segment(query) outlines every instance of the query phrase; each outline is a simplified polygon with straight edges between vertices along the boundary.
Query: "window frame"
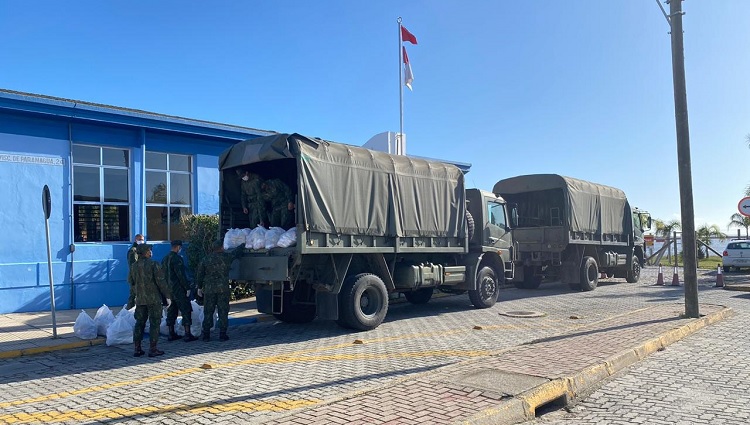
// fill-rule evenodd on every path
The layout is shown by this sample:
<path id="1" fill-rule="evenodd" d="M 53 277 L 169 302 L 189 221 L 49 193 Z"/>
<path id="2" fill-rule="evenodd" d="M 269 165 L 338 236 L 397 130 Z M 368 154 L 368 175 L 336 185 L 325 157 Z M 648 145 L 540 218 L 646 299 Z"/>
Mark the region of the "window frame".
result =
<path id="1" fill-rule="evenodd" d="M 133 212 L 131 204 L 132 193 L 131 188 L 132 149 L 125 147 L 119 147 L 73 142 L 71 146 L 71 198 L 72 212 L 71 232 L 74 243 L 100 243 L 115 244 L 129 241 L 132 228 L 132 216 Z M 79 240 L 79 235 L 76 231 L 76 226 L 78 222 L 76 211 L 76 205 L 93 205 L 99 207 L 99 230 L 98 240 Z M 77 168 L 98 169 L 99 182 L 98 180 L 99 201 L 76 201 L 76 185 L 75 176 Z M 127 207 L 127 217 L 126 221 L 127 231 L 126 239 L 112 240 L 105 240 L 105 210 L 105 206 Z M 126 170 L 126 193 L 127 198 L 126 202 L 105 201 L 105 169 Z M 76 146 L 98 149 L 99 159 L 99 164 L 76 162 L 74 151 Z M 127 164 L 123 166 L 104 164 L 104 149 L 108 149 L 127 152 Z"/>
<path id="2" fill-rule="evenodd" d="M 168 239 L 164 240 L 151 239 L 155 242 L 167 242 L 173 239 L 172 230 L 172 213 L 174 208 L 187 208 L 190 212 L 187 214 L 192 214 L 194 210 L 194 191 L 195 183 L 193 177 L 195 173 L 195 166 L 194 155 L 189 154 L 151 150 L 146 149 L 144 155 L 144 179 L 143 183 L 144 191 L 144 211 L 146 227 L 144 231 L 149 234 L 148 213 L 149 207 L 158 207 L 167 208 L 166 233 Z M 153 172 L 164 173 L 166 176 L 166 202 L 148 202 L 149 196 L 146 192 L 151 189 L 148 184 L 148 172 Z M 188 192 L 189 198 L 187 203 L 171 203 L 172 191 L 172 174 L 179 175 L 185 175 L 188 177 L 189 187 Z M 164 168 L 148 168 L 148 153 L 166 155 L 166 162 Z M 188 158 L 188 171 L 170 169 L 170 158 L 173 156 L 179 156 Z"/>

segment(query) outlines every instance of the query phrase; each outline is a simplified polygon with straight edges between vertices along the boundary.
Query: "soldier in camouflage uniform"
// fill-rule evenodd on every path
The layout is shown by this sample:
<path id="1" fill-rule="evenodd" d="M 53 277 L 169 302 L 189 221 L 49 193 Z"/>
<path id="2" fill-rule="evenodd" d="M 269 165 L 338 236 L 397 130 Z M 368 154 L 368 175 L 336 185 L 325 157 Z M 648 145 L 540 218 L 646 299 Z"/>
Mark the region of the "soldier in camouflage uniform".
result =
<path id="1" fill-rule="evenodd" d="M 261 194 L 261 188 L 262 180 L 259 176 L 248 171 L 243 172 L 241 186 L 241 204 L 243 209 L 243 213 L 248 214 L 249 223 L 252 229 L 258 225 L 265 226 L 266 222 L 264 203 Z"/>
<path id="2" fill-rule="evenodd" d="M 136 249 L 138 245 L 145 243 L 145 237 L 141 234 L 136 234 L 134 242 L 128 250 L 127 255 L 127 259 L 129 270 L 132 266 L 138 259 L 138 255 Z M 130 287 L 128 300 L 126 305 L 126 309 L 132 309 L 135 305 L 135 295 L 132 284 Z"/>
<path id="3" fill-rule="evenodd" d="M 138 259 L 131 268 L 127 279 L 135 291 L 135 302 L 136 306 L 135 315 L 136 322 L 134 330 L 133 337 L 135 347 L 134 356 L 139 357 L 145 354 L 141 347 L 146 321 L 150 320 L 150 347 L 148 356 L 153 357 L 163 355 L 163 351 L 158 350 L 157 346 L 159 335 L 159 329 L 162 313 L 162 298 L 171 298 L 171 294 L 168 286 L 165 281 L 159 264 L 151 259 L 152 253 L 150 244 L 140 244 L 137 248 Z"/>
<path id="4" fill-rule="evenodd" d="M 191 286 L 187 279 L 185 271 L 185 266 L 182 258 L 179 254 L 182 246 L 182 240 L 173 240 L 171 243 L 171 251 L 162 260 L 162 269 L 173 296 L 172 302 L 167 311 L 166 323 L 169 330 L 168 340 L 173 341 L 181 338 L 175 331 L 175 327 L 178 311 L 182 314 L 182 324 L 185 330 L 184 341 L 189 342 L 198 340 L 191 332 L 190 328 L 192 323 L 191 316 L 192 308 L 188 296 Z"/>
<path id="5" fill-rule="evenodd" d="M 292 227 L 294 222 L 293 211 L 295 207 L 294 198 L 291 191 L 288 186 L 279 179 L 271 179 L 262 183 L 261 187 L 262 189 L 263 200 L 269 204 L 269 225 L 272 227 L 281 227 L 285 228 Z"/>
<path id="6" fill-rule="evenodd" d="M 202 341 L 210 341 L 210 330 L 213 325 L 213 312 L 218 308 L 218 325 L 220 333 L 220 340 L 224 341 L 229 339 L 227 332 L 230 295 L 229 276 L 229 269 L 232 258 L 223 252 L 223 245 L 221 241 L 217 241 L 214 245 L 213 252 L 201 261 L 196 272 L 196 280 L 199 296 L 204 296 L 204 318 L 202 326 Z"/>

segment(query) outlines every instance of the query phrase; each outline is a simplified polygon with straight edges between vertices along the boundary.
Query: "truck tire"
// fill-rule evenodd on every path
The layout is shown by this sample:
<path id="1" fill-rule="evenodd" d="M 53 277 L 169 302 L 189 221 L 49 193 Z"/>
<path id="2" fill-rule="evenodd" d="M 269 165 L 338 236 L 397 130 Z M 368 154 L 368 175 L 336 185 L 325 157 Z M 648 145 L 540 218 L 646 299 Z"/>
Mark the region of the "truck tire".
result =
<path id="1" fill-rule="evenodd" d="M 415 291 L 407 292 L 404 293 L 406 300 L 412 304 L 424 304 L 428 303 L 432 296 L 434 292 L 434 288 L 421 288 Z"/>
<path id="2" fill-rule="evenodd" d="M 628 272 L 626 276 L 626 281 L 629 283 L 637 283 L 639 280 L 641 272 L 640 259 L 638 256 L 633 256 L 633 263 L 631 268 Z"/>
<path id="3" fill-rule="evenodd" d="M 469 240 L 472 240 L 474 235 L 475 229 L 475 223 L 473 217 L 470 212 L 466 209 L 466 213 L 467 231 Z"/>
<path id="4" fill-rule="evenodd" d="M 534 267 L 530 267 L 526 266 L 528 267 L 524 267 L 524 277 L 523 281 L 515 282 L 514 284 L 516 288 L 523 289 L 537 289 L 542 282 L 543 276 L 534 274 L 535 270 Z"/>
<path id="5" fill-rule="evenodd" d="M 499 286 L 495 272 L 491 267 L 483 266 L 477 274 L 477 289 L 468 291 L 470 301 L 477 308 L 488 308 L 493 306 L 497 300 L 499 292 Z"/>
<path id="6" fill-rule="evenodd" d="M 308 323 L 314 320 L 316 315 L 316 310 L 315 305 L 305 304 L 293 304 L 294 293 L 288 291 L 284 293 L 283 305 L 280 313 L 273 314 L 276 319 L 286 323 Z"/>
<path id="7" fill-rule="evenodd" d="M 344 283 L 339 296 L 339 318 L 336 322 L 343 327 L 362 331 L 374 329 L 381 324 L 385 317 L 388 309 L 388 293 L 385 285 L 379 277 L 373 274 L 361 273 L 347 278 Z"/>
<path id="8" fill-rule="evenodd" d="M 583 263 L 580 270 L 580 291 L 590 291 L 595 289 L 598 283 L 599 275 L 598 267 L 596 260 L 592 257 L 588 256 L 583 258 Z"/>

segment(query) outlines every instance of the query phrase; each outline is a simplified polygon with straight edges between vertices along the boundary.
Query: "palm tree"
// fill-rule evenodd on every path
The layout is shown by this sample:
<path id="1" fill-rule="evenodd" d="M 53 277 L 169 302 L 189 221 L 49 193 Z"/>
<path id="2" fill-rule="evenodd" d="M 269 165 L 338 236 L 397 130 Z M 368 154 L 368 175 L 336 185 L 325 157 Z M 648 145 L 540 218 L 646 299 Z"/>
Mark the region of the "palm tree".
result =
<path id="1" fill-rule="evenodd" d="M 735 227 L 744 227 L 746 231 L 746 238 L 750 237 L 749 236 L 750 224 L 750 217 L 742 215 L 738 213 L 734 213 L 730 218 L 730 222 L 726 228 Z"/>
<path id="2" fill-rule="evenodd" d="M 697 239 L 709 247 L 713 238 L 717 238 L 721 241 L 726 240 L 727 236 L 721 232 L 719 227 L 716 225 L 709 225 L 705 224 L 697 229 L 696 233 Z M 709 255 L 708 247 L 704 246 L 698 246 L 698 258 L 700 259 L 707 258 Z"/>

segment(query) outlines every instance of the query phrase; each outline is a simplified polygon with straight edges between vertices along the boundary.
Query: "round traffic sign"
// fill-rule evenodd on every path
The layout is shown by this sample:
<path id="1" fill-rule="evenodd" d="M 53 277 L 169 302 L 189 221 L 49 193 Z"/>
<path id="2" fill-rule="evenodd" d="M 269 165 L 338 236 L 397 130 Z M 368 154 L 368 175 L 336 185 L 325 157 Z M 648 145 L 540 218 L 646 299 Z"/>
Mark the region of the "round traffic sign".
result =
<path id="1" fill-rule="evenodd" d="M 738 209 L 740 214 L 744 216 L 750 216 L 750 197 L 745 197 L 740 200 L 738 204 Z"/>

